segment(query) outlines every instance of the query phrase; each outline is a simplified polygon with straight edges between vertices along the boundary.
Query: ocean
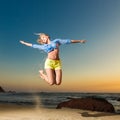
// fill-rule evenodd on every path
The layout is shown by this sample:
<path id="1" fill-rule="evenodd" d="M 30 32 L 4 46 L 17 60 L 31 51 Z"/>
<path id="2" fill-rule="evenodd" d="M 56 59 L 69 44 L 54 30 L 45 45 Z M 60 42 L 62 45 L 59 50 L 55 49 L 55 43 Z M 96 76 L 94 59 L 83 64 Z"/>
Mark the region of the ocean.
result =
<path id="1" fill-rule="evenodd" d="M 23 92 L 19 93 L 0 93 L 0 104 L 7 104 L 7 103 L 20 105 L 21 106 L 23 105 L 36 106 L 36 105 L 40 107 L 47 108 L 56 108 L 59 103 L 64 101 L 68 101 L 69 99 L 67 98 L 80 98 L 87 97 L 91 97 L 95 96 L 93 97 L 103 98 L 105 99 L 114 106 L 116 113 L 120 113 L 120 93 L 80 93 L 64 92 L 44 92 L 32 93 L 28 93 Z"/>

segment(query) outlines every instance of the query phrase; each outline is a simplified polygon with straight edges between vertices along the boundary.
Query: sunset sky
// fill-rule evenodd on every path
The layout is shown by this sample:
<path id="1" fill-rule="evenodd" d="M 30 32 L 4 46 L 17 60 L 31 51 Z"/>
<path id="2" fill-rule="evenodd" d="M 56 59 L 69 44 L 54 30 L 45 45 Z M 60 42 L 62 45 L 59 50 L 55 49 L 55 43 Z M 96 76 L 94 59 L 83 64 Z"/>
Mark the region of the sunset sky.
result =
<path id="1" fill-rule="evenodd" d="M 55 91 L 65 92 L 63 91 L 74 92 L 120 92 L 120 0 L 0 0 L 0 85 L 7 90 L 24 91 L 50 91 L 57 92 Z M 23 45 L 18 42 L 21 40 L 32 43 L 36 43 L 37 36 L 33 34 L 37 32 L 44 32 L 50 35 L 52 39 L 59 38 L 64 38 L 75 39 L 84 39 L 88 41 L 84 44 L 73 44 L 60 46 L 60 54 L 62 62 L 63 68 L 63 80 L 61 86 L 50 86 L 40 78 L 38 73 L 39 69 L 43 69 L 44 61 L 46 57 L 46 53 L 40 51 Z"/>

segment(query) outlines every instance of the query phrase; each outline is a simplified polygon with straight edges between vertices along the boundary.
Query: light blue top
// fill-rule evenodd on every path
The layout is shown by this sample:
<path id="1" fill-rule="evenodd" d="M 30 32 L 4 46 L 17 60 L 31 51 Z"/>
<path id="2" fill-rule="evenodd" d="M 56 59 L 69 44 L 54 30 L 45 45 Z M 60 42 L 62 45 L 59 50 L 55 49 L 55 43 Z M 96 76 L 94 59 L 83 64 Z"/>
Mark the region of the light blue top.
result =
<path id="1" fill-rule="evenodd" d="M 71 42 L 71 40 L 69 39 L 56 39 L 50 42 L 52 43 L 49 44 L 37 45 L 39 44 L 32 44 L 32 48 L 37 48 L 37 49 L 45 51 L 47 53 L 51 52 L 52 51 L 57 48 L 57 45 L 70 44 Z"/>

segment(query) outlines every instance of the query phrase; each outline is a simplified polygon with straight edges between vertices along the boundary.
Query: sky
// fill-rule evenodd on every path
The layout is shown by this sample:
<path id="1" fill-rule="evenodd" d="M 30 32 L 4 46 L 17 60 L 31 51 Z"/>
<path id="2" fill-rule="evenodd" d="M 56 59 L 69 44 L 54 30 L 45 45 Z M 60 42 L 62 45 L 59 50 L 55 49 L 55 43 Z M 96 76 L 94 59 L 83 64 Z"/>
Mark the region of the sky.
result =
<path id="1" fill-rule="evenodd" d="M 57 92 L 55 91 L 64 92 L 120 92 L 120 53 L 119 55 L 120 47 L 120 6 L 120 0 L 0 0 L 0 86 L 7 90 L 20 91 L 44 91 Z M 37 37 L 33 34 L 38 32 L 42 32 L 46 33 L 50 35 L 52 39 L 59 38 L 67 39 L 67 38 L 76 40 L 83 39 L 88 41 L 84 44 L 73 44 L 60 46 L 60 54 L 62 62 L 63 70 L 63 78 L 61 86 L 49 86 L 45 81 L 40 78 L 38 73 L 39 69 L 43 69 L 44 64 L 47 54 L 41 51 L 23 45 L 19 43 L 20 39 L 30 43 L 36 43 Z"/>

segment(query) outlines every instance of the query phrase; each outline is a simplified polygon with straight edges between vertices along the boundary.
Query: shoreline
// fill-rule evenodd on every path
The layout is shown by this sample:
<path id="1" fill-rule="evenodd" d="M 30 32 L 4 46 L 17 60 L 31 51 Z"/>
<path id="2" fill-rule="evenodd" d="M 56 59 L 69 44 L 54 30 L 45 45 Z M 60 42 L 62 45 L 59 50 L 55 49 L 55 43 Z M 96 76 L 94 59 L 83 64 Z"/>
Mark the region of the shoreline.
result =
<path id="1" fill-rule="evenodd" d="M 119 120 L 120 118 L 120 114 L 111 113 L 107 113 L 101 112 L 92 111 L 77 109 L 71 109 L 67 108 L 57 109 L 51 108 L 53 109 L 43 108 L 42 108 L 36 105 L 37 106 L 32 106 L 32 107 L 28 105 L 21 105 L 5 104 L 0 104 L 0 120 L 87 120 L 85 119 L 90 120 Z"/>

